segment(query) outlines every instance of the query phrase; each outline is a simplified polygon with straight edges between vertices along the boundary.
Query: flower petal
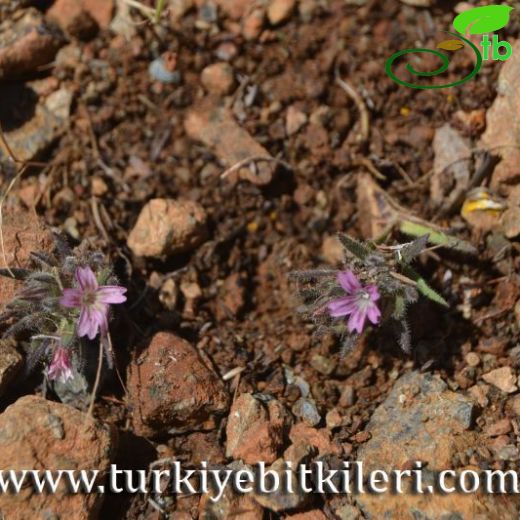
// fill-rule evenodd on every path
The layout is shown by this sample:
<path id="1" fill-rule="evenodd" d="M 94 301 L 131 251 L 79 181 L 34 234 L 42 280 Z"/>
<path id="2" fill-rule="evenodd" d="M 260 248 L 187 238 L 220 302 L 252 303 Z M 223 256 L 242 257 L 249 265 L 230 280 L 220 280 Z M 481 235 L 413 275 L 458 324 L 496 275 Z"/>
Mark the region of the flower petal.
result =
<path id="1" fill-rule="evenodd" d="M 117 304 L 125 302 L 127 299 L 125 295 L 127 289 L 123 287 L 119 286 L 102 286 L 97 289 L 96 295 L 96 299 L 99 303 L 108 304 Z"/>
<path id="2" fill-rule="evenodd" d="M 75 274 L 76 278 L 78 284 L 82 290 L 95 290 L 99 287 L 94 273 L 90 267 L 86 266 L 87 267 L 78 267 Z"/>
<path id="3" fill-rule="evenodd" d="M 95 309 L 83 307 L 81 311 L 79 320 L 78 325 L 78 336 L 81 337 L 86 336 L 91 340 L 95 338 L 98 333 L 99 328 L 104 324 L 103 316 L 102 312 Z"/>
<path id="4" fill-rule="evenodd" d="M 347 326 L 350 332 L 357 331 L 360 335 L 363 329 L 365 323 L 366 315 L 366 310 L 357 310 L 352 313 L 348 321 Z"/>
<path id="5" fill-rule="evenodd" d="M 374 304 L 373 304 L 368 307 L 367 312 L 367 316 L 371 323 L 375 325 L 379 323 L 379 320 L 381 316 L 381 313 L 378 307 Z"/>
<path id="6" fill-rule="evenodd" d="M 361 284 L 358 279 L 353 272 L 349 270 L 350 271 L 343 271 L 338 273 L 337 278 L 338 282 L 344 290 L 348 293 L 353 293 L 361 288 Z"/>
<path id="7" fill-rule="evenodd" d="M 377 286 L 375 285 L 367 285 L 365 288 L 366 292 L 369 294 L 372 301 L 376 301 L 380 299 L 380 294 Z"/>
<path id="8" fill-rule="evenodd" d="M 81 289 L 73 288 L 65 288 L 59 301 L 60 305 L 69 308 L 78 308 L 82 305 L 81 301 L 83 293 Z"/>
<path id="9" fill-rule="evenodd" d="M 332 317 L 339 317 L 348 315 L 355 311 L 357 307 L 356 306 L 355 301 L 353 297 L 347 296 L 330 301 L 327 306 L 329 313 Z"/>

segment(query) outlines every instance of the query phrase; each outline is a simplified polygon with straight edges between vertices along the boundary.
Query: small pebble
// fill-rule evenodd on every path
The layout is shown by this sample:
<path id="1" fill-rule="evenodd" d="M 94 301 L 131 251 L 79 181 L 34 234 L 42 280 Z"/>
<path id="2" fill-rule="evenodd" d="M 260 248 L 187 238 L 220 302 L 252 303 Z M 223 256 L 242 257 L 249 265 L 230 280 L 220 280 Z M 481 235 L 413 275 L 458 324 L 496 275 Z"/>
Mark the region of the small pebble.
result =
<path id="1" fill-rule="evenodd" d="M 482 376 L 483 380 L 490 384 L 494 385 L 501 390 L 507 393 L 512 393 L 517 391 L 516 378 L 510 366 L 503 367 L 498 368 L 487 373 Z"/>
<path id="2" fill-rule="evenodd" d="M 471 367 L 475 367 L 479 365 L 480 363 L 480 358 L 478 354 L 473 352 L 469 352 L 465 357 L 466 363 Z"/>
<path id="3" fill-rule="evenodd" d="M 318 355 L 314 355 L 311 360 L 311 366 L 317 371 L 324 375 L 329 375 L 333 373 L 336 367 L 336 362 L 333 360 L 324 356 Z"/>
<path id="4" fill-rule="evenodd" d="M 149 66 L 149 74 L 153 79 L 162 83 L 171 84 L 178 84 L 182 78 L 179 71 L 175 70 L 176 62 L 176 56 L 172 53 L 165 53 L 151 62 Z"/>
<path id="5" fill-rule="evenodd" d="M 311 426 L 315 426 L 321 421 L 321 417 L 317 409 L 315 402 L 311 399 L 301 398 L 293 405 L 292 410 L 293 414 L 300 418 L 306 423 Z"/>

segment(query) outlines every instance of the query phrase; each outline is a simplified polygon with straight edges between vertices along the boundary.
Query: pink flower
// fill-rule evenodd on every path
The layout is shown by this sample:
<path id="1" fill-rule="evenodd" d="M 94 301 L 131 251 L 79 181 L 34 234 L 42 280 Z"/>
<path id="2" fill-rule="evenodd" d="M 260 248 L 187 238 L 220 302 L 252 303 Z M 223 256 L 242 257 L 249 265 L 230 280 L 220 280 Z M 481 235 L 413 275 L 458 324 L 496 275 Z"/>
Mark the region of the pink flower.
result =
<path id="1" fill-rule="evenodd" d="M 327 306 L 329 312 L 332 317 L 350 316 L 348 320 L 347 326 L 350 332 L 356 331 L 360 334 L 364 328 L 367 317 L 372 324 L 378 324 L 381 314 L 380 310 L 375 302 L 380 298 L 380 294 L 376 285 L 369 285 L 363 286 L 352 271 L 344 271 L 337 274 L 337 278 L 338 282 L 348 295 L 330 301 Z"/>
<path id="2" fill-rule="evenodd" d="M 108 308 L 109 304 L 118 304 L 127 301 L 124 295 L 126 288 L 119 286 L 99 286 L 91 267 L 78 267 L 75 273 L 75 277 L 79 288 L 65 288 L 59 303 L 66 308 L 80 308 L 80 314 L 78 324 L 78 336 L 82 337 L 86 336 L 90 339 L 94 339 L 100 330 L 102 334 L 106 334 L 108 327 Z"/>
<path id="3" fill-rule="evenodd" d="M 57 380 L 62 383 L 64 383 L 73 377 L 72 367 L 68 350 L 63 347 L 57 347 L 54 351 L 53 358 L 47 370 L 47 377 L 51 380 Z"/>

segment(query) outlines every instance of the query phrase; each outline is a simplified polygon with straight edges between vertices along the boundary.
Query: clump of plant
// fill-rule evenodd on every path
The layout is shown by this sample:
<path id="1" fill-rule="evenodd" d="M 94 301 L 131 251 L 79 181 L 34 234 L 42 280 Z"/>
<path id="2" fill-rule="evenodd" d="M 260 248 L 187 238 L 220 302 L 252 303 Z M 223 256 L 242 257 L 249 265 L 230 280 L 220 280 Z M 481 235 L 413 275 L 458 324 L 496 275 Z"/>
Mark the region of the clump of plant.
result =
<path id="1" fill-rule="evenodd" d="M 426 250 L 429 236 L 425 235 L 410 242 L 392 246 L 379 245 L 372 242 L 362 243 L 342 233 L 338 238 L 346 251 L 347 264 L 343 270 L 323 269 L 311 270 L 292 273 L 292 277 L 302 282 L 300 293 L 303 303 L 300 310 L 317 322 L 321 330 L 333 330 L 343 338 L 343 353 L 348 349 L 353 347 L 360 335 L 369 327 L 378 326 L 385 322 L 393 322 L 398 332 L 398 341 L 404 351 L 409 352 L 411 348 L 411 336 L 407 316 L 407 309 L 422 295 L 439 304 L 448 306 L 447 302 L 413 269 L 412 264 L 415 258 L 422 252 Z"/>
<path id="2" fill-rule="evenodd" d="M 63 384 L 71 382 L 84 371 L 89 351 L 97 342 L 99 346 L 98 372 L 92 395 L 95 395 L 104 352 L 108 365 L 112 366 L 112 351 L 109 326 L 112 305 L 126 302 L 126 288 L 119 285 L 102 253 L 87 251 L 86 247 L 79 247 L 72 251 L 58 240 L 59 246 L 53 254 L 31 253 L 36 269 L 0 269 L 0 275 L 15 278 L 24 283 L 0 316 L 0 325 L 4 330 L 2 338 L 17 337 L 26 346 L 28 370 L 33 370 L 42 363 L 46 382 Z"/>

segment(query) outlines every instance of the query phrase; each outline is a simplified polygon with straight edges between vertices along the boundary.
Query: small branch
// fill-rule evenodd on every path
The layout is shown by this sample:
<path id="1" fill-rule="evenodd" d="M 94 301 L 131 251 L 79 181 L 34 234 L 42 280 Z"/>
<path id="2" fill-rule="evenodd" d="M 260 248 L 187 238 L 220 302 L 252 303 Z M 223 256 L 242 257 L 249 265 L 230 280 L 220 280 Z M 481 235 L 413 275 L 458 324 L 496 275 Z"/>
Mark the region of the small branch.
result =
<path id="1" fill-rule="evenodd" d="M 101 377 L 102 366 L 103 356 L 103 344 L 100 338 L 99 342 L 98 363 L 97 368 L 96 377 L 92 391 L 91 398 L 89 406 L 87 413 L 87 417 L 93 417 L 93 409 Z M 108 339 L 110 337 L 109 331 L 107 332 Z"/>
<path id="2" fill-rule="evenodd" d="M 394 271 L 390 271 L 390 276 L 391 276 L 399 281 L 408 285 L 415 286 L 413 287 L 417 286 L 417 282 L 401 274 Z"/>
<path id="3" fill-rule="evenodd" d="M 370 121 L 369 112 L 363 100 L 356 90 L 348 83 L 340 78 L 337 70 L 336 72 L 336 83 L 343 89 L 356 105 L 360 114 L 360 123 L 361 129 L 360 134 L 358 137 L 360 141 L 364 143 L 369 141 L 370 135 Z"/>
<path id="4" fill-rule="evenodd" d="M 290 170 L 292 169 L 290 165 L 284 161 L 280 159 L 274 157 L 268 156 L 251 156 L 240 161 L 235 164 L 222 173 L 220 177 L 221 179 L 225 179 L 242 168 L 247 166 L 252 163 L 259 162 L 274 162 L 281 165 Z"/>

